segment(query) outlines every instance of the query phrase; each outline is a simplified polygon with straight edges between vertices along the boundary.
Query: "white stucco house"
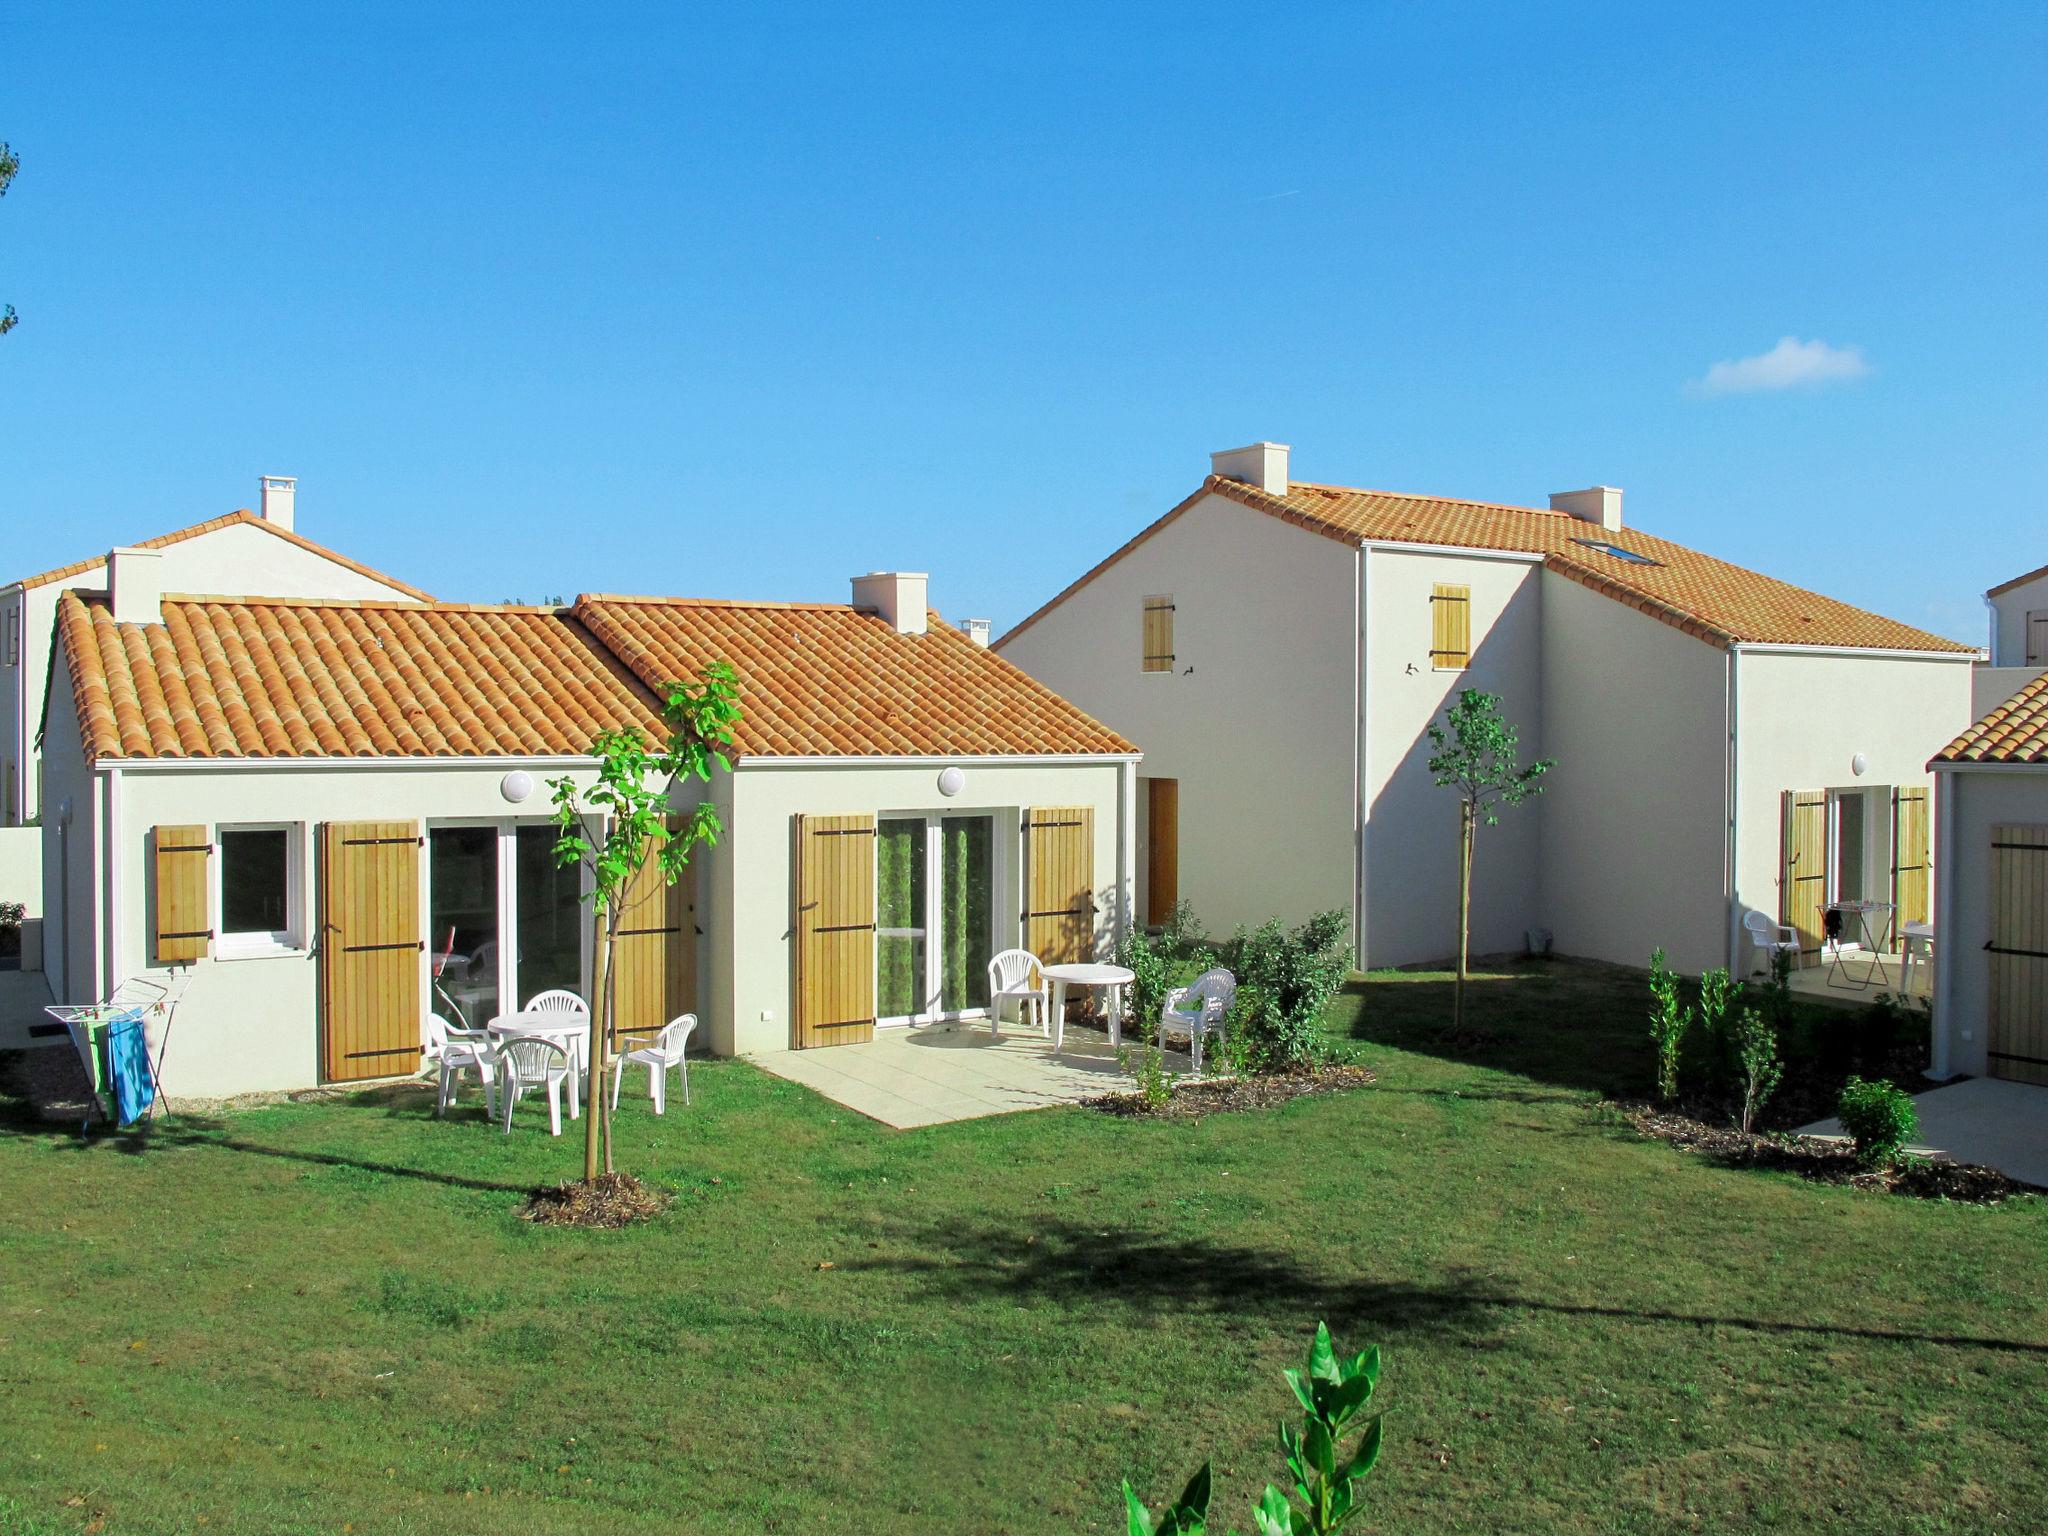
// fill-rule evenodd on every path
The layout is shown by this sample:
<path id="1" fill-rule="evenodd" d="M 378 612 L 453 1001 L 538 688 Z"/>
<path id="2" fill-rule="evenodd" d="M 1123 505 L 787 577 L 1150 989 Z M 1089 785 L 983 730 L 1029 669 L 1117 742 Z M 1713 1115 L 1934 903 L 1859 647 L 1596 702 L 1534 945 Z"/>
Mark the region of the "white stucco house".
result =
<path id="1" fill-rule="evenodd" d="M 1985 661 L 1976 671 L 1972 714 L 1981 718 L 2048 670 L 2048 565 L 1996 585 L 1985 593 L 1989 634 Z"/>
<path id="2" fill-rule="evenodd" d="M 68 590 L 60 598 L 45 757 L 49 977 L 59 1002 L 99 999 L 130 977 L 185 983 L 163 1052 L 162 1087 L 173 1095 L 209 1096 L 392 1076 L 416 1070 L 428 1012 L 478 1024 L 551 986 L 589 993 L 590 929 L 579 872 L 555 864 L 547 780 L 590 775 L 589 743 L 605 727 L 659 728 L 657 698 L 716 659 L 739 669 L 743 712 L 730 771 L 709 788 L 727 831 L 675 888 L 650 879 L 619 956 L 621 1021 L 639 1030 L 692 1010 L 713 1050 L 749 1053 L 859 1041 L 882 1027 L 972 1015 L 984 1007 L 989 954 L 1020 941 L 1049 960 L 1091 958 L 1112 943 L 1130 912 L 1137 752 L 1128 742 L 927 610 L 923 576 L 890 572 L 855 578 L 852 603 L 782 604 L 585 596 L 568 608 L 165 594 L 149 558 L 115 551 L 107 591 Z"/>
<path id="3" fill-rule="evenodd" d="M 1188 496 L 1000 638 L 998 651 L 1142 748 L 1137 900 L 1147 922 L 1184 897 L 1213 930 L 1335 907 L 1351 914 L 1360 967 L 1430 961 L 1455 949 L 1456 802 L 1430 781 L 1426 728 L 1465 687 L 1501 694 L 1526 756 L 1556 759 L 1543 795 L 1479 833 L 1474 950 L 1521 949 L 1528 929 L 1549 929 L 1559 952 L 1640 965 L 1661 945 L 1682 970 L 1753 965 L 1742 919 L 1752 909 L 1794 924 L 1816 953 L 1825 903 L 1857 897 L 1896 901 L 1904 917 L 1926 917 L 1928 757 L 1970 720 L 1972 648 L 1735 566 L 1626 525 L 1621 490 L 1597 486 L 1524 507 L 1306 483 L 1292 476 L 1288 447 L 1265 442 L 1212 455 L 1211 474 Z"/>
<path id="4" fill-rule="evenodd" d="M 2032 681 L 1988 711 L 1935 755 L 1938 878 L 1936 884 L 1934 1022 L 1930 1075 L 1942 1079 L 1961 1073 L 2048 1085 L 2048 678 L 2037 671 Z M 1994 663 L 2002 640 L 2020 628 L 1994 633 Z M 2048 582 L 2039 601 L 2048 604 Z"/>

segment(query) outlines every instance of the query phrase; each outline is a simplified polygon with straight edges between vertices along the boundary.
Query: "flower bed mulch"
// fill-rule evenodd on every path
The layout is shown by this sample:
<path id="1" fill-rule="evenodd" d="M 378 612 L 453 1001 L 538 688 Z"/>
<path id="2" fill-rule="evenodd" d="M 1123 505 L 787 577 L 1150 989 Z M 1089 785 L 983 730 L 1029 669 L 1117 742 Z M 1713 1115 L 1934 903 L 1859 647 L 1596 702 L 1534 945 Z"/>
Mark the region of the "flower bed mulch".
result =
<path id="1" fill-rule="evenodd" d="M 653 1217 L 666 1207 L 670 1197 L 628 1174 L 601 1174 L 593 1184 L 573 1181 L 535 1191 L 516 1211 L 522 1219 L 539 1224 L 616 1229 Z"/>
<path id="2" fill-rule="evenodd" d="M 1315 1070 L 1298 1070 L 1257 1076 L 1178 1081 L 1166 1103 L 1154 1106 L 1138 1091 L 1125 1091 L 1098 1096 L 1084 1101 L 1090 1107 L 1121 1117 L 1192 1118 L 1212 1113 L 1272 1107 L 1302 1097 L 1350 1090 L 1372 1084 L 1377 1079 L 1370 1069 L 1353 1065 L 1334 1065 Z"/>
<path id="3" fill-rule="evenodd" d="M 1645 1104 L 1620 1105 L 1627 1120 L 1638 1132 L 1733 1167 L 1752 1167 L 1791 1172 L 1818 1182 L 1842 1184 L 1894 1194 L 1993 1205 L 2013 1195 L 2034 1192 L 2034 1187 L 1983 1166 L 1914 1158 L 1897 1167 L 1873 1169 L 1860 1165 L 1849 1143 L 1807 1136 L 1748 1133 Z"/>

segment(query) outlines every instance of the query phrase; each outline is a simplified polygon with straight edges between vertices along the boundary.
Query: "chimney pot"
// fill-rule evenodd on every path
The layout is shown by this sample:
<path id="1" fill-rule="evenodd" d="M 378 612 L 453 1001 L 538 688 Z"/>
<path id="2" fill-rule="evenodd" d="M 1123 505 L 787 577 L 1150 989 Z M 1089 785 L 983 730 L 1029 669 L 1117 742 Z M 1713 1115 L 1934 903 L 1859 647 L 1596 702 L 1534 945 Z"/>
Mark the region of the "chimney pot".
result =
<path id="1" fill-rule="evenodd" d="M 1241 448 L 1215 452 L 1210 455 L 1213 475 L 1249 485 L 1275 497 L 1286 497 L 1289 492 L 1289 446 L 1264 440 Z"/>
<path id="2" fill-rule="evenodd" d="M 163 577 L 162 550 L 133 547 L 117 547 L 108 552 L 107 567 L 113 621 L 120 624 L 156 624 L 162 622 Z"/>
<path id="3" fill-rule="evenodd" d="M 962 631 L 976 647 L 986 649 L 990 643 L 991 621 L 985 618 L 968 618 L 959 621 L 959 626 Z"/>
<path id="4" fill-rule="evenodd" d="M 900 634 L 920 635 L 926 633 L 928 618 L 927 592 L 928 578 L 926 573 L 903 572 L 873 572 L 852 578 L 852 606 L 874 610 Z"/>
<path id="5" fill-rule="evenodd" d="M 1608 486 L 1595 486 L 1582 490 L 1551 493 L 1549 501 L 1552 510 L 1566 513 L 1610 531 L 1618 531 L 1623 527 L 1622 504 L 1623 492 L 1621 488 Z"/>
<path id="6" fill-rule="evenodd" d="M 296 477 L 269 475 L 260 475 L 259 480 L 259 515 L 265 520 L 287 531 L 293 531 Z"/>

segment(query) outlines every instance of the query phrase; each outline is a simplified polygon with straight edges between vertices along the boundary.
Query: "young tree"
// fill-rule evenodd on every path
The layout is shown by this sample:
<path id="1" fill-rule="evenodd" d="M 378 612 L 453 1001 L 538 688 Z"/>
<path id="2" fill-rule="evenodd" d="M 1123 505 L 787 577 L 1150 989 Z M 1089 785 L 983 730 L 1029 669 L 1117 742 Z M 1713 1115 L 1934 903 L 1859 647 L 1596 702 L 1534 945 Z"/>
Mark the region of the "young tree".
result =
<path id="1" fill-rule="evenodd" d="M 616 1019 L 616 989 L 612 961 L 616 938 L 627 915 L 629 893 L 650 856 L 658 861 L 664 887 L 682 878 L 698 843 L 715 843 L 724 828 L 714 804 L 703 800 L 681 814 L 680 826 L 670 828 L 672 800 L 679 787 L 693 780 L 709 783 L 712 767 L 730 768 L 725 752 L 740 717 L 737 674 L 719 661 L 703 668 L 696 683 L 672 683 L 661 713 L 670 733 L 661 745 L 652 748 L 637 728 L 601 732 L 590 750 L 597 763 L 597 780 L 582 790 L 570 776 L 549 781 L 560 835 L 555 850 L 559 865 L 580 864 L 589 869 L 596 936 L 593 991 L 596 998 L 588 1062 L 585 1182 L 613 1169 L 607 1099 L 603 1092 L 607 1051 Z"/>
<path id="2" fill-rule="evenodd" d="M 19 168 L 19 158 L 7 143 L 0 141 L 0 197 L 4 197 Z M 12 304 L 0 308 L 0 335 L 4 335 L 17 325 L 17 317 Z"/>
<path id="3" fill-rule="evenodd" d="M 1437 785 L 1455 789 L 1460 796 L 1459 935 L 1453 1025 L 1462 1026 L 1468 968 L 1471 882 L 1476 825 L 1498 825 L 1498 807 L 1512 805 L 1541 792 L 1540 777 L 1555 765 L 1552 760 L 1539 760 L 1523 768 L 1517 764 L 1517 731 L 1500 713 L 1500 696 L 1466 688 L 1446 710 L 1443 724 L 1431 723 L 1427 733 L 1437 752 L 1427 762 Z"/>

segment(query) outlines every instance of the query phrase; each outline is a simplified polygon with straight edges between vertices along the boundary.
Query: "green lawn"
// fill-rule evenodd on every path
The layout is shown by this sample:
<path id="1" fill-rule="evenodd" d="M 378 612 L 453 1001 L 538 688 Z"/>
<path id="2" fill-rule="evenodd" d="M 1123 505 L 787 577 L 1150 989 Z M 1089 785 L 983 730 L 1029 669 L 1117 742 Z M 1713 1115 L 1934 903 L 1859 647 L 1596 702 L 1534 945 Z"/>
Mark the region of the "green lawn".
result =
<path id="1" fill-rule="evenodd" d="M 1065 1109 L 908 1133 L 888 1132 L 738 1062 L 696 1069 L 697 1105 L 656 1122 L 641 1100 L 622 1116 L 624 1163 L 677 1191 L 670 1214 L 627 1234 L 537 1230 L 510 1215 L 517 1190 L 571 1172 L 581 1148 L 526 1128 L 507 1141 L 472 1112 L 437 1124 L 424 1092 L 263 1109 L 90 1142 L 11 1114 L 0 1132 L 0 1529 L 14 1532 L 1111 1532 L 1125 1474 L 1158 1499 L 1212 1455 L 1232 1515 L 1274 1470 L 1273 1425 L 1291 1406 L 1279 1376 L 1323 1316 L 1346 1346 L 1383 1345 L 1389 1436 L 1367 1529 L 1393 1532 L 1948 1531 L 2026 1530 L 2048 1509 L 2048 1201 L 1949 1207 L 1723 1168 L 1634 1136 L 1597 1102 L 1643 1086 L 1639 982 L 1615 971 L 1563 965 L 1477 984 L 1472 1037 L 1441 1046 L 1442 978 L 1373 977 L 1333 1009 L 1332 1031 L 1381 1074 L 1376 1088 L 1263 1113 L 1154 1124 Z"/>

